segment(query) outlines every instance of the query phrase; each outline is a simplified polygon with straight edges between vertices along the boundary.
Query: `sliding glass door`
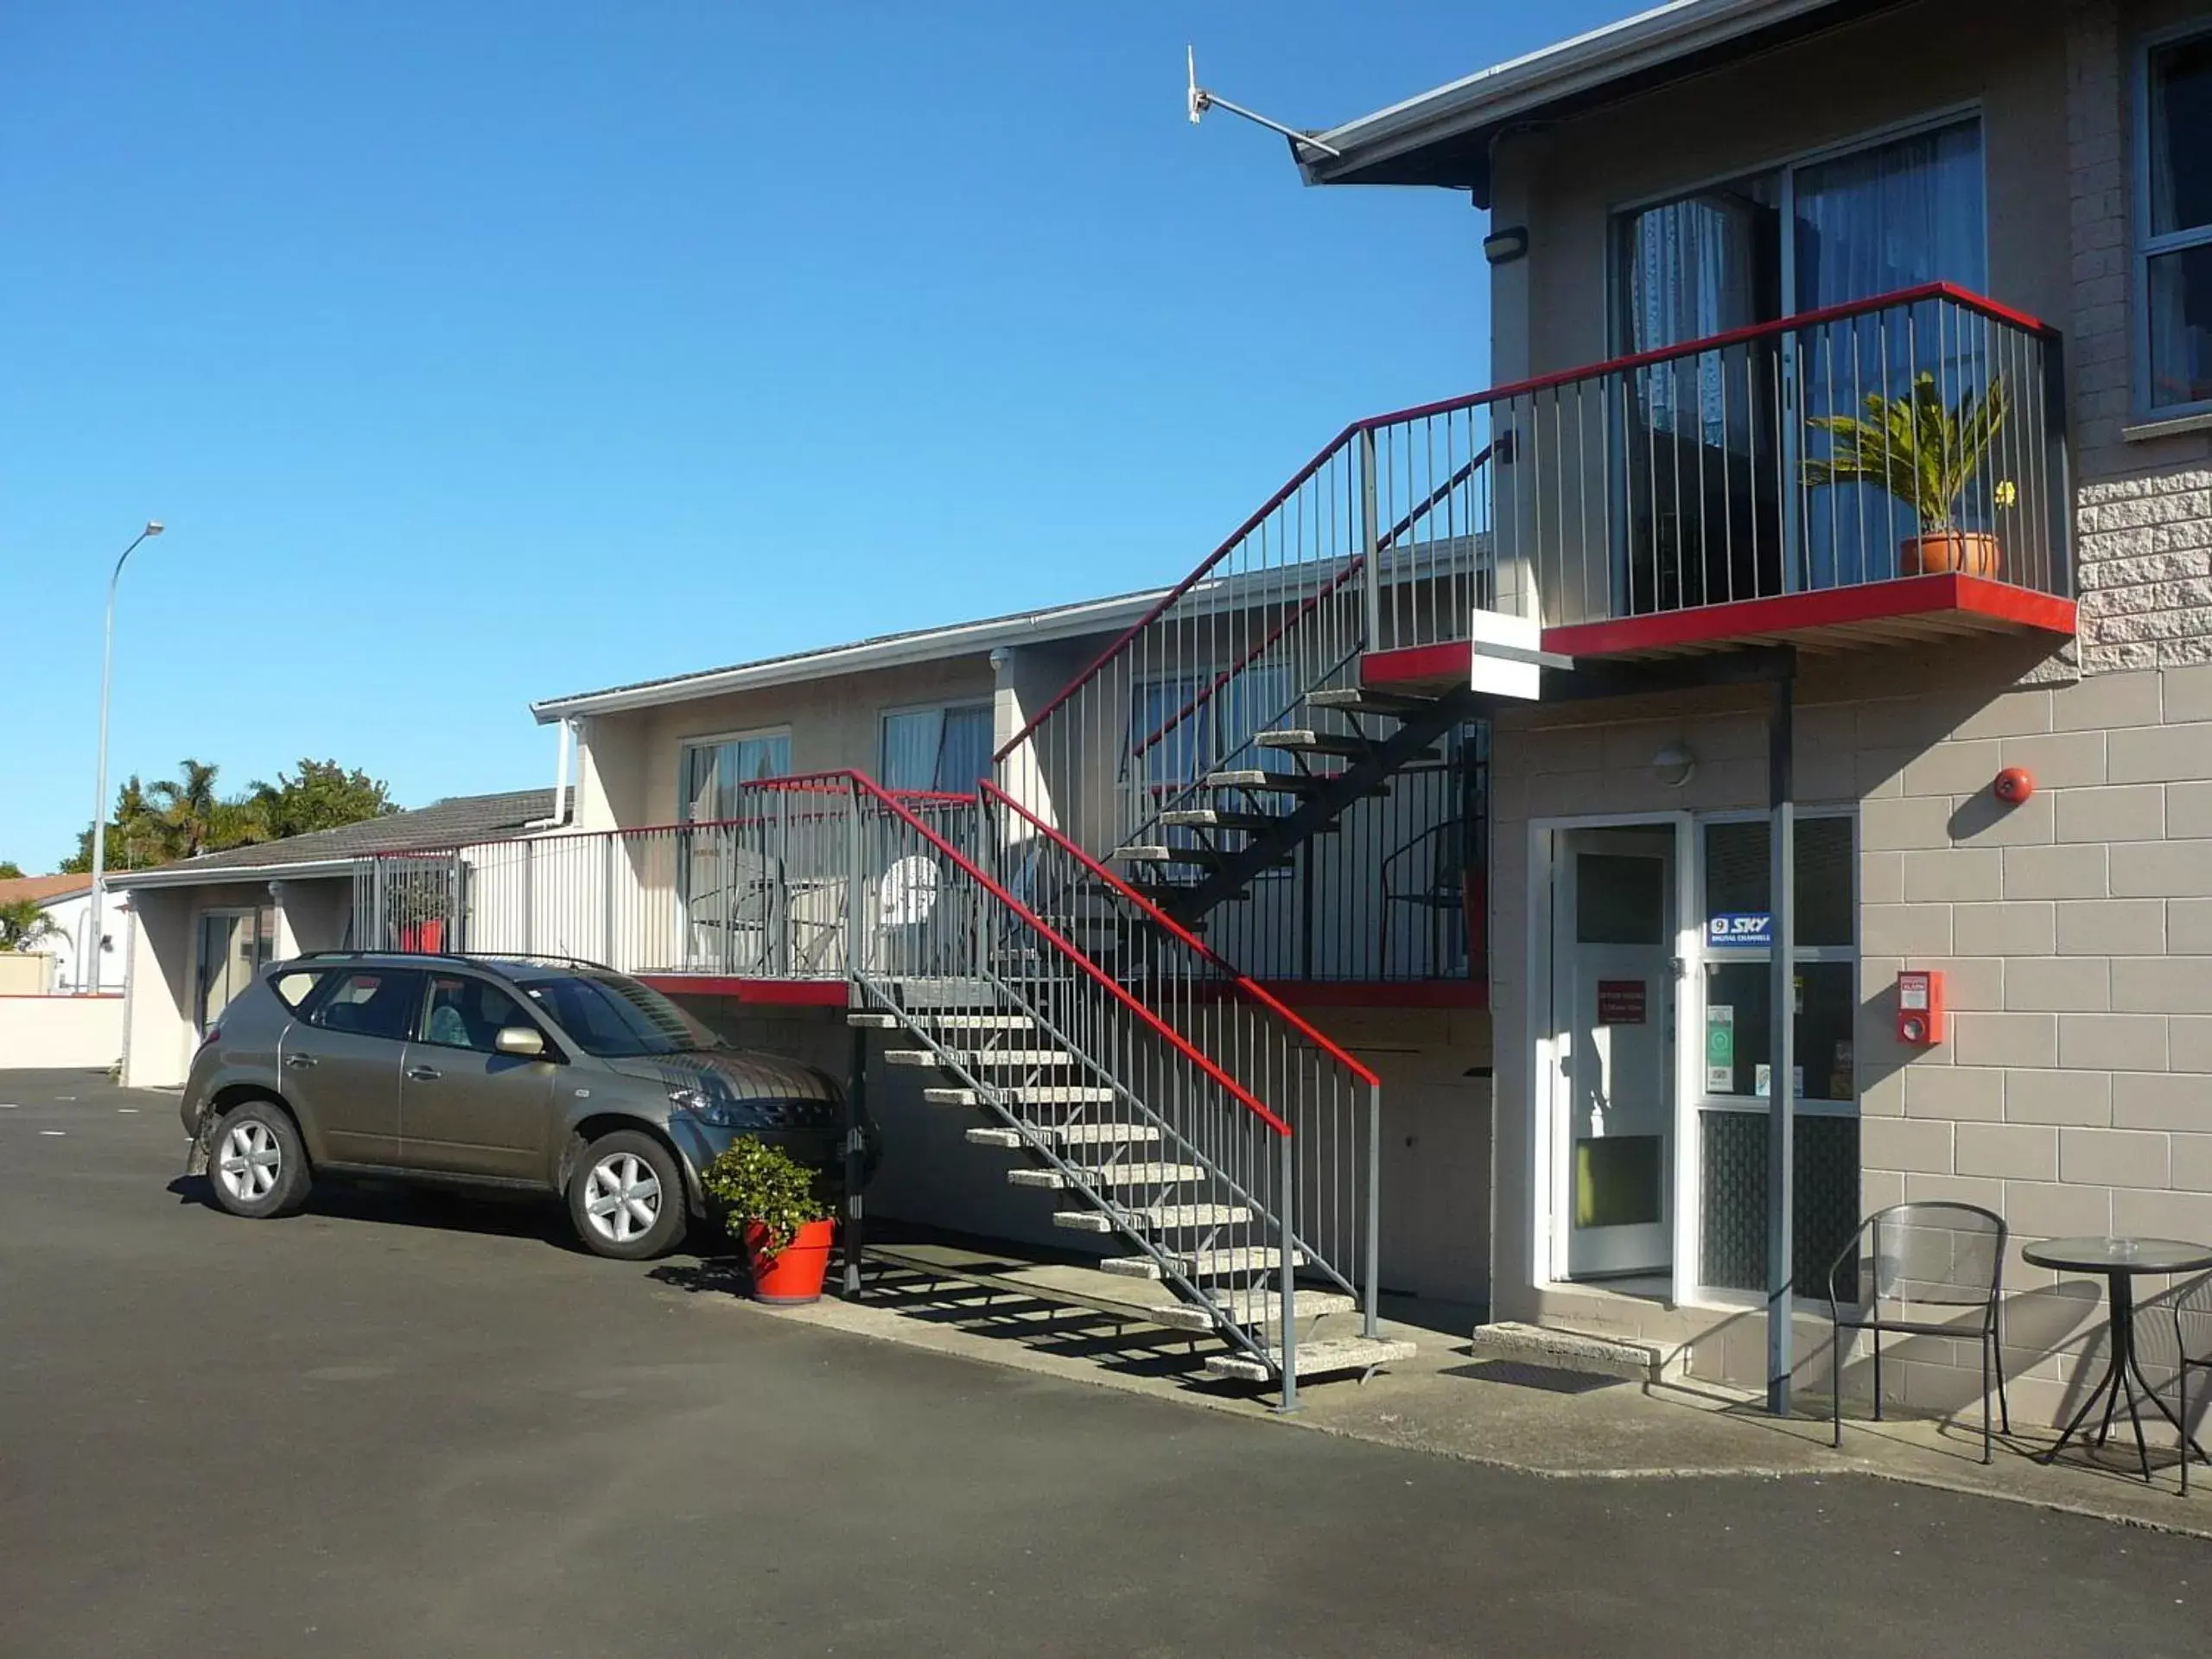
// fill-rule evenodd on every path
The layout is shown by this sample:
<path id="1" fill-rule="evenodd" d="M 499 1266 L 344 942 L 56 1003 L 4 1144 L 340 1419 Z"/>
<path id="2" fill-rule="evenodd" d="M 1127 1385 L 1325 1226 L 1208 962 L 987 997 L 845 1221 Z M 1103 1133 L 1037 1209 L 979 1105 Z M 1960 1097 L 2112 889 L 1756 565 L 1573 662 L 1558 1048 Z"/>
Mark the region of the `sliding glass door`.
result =
<path id="1" fill-rule="evenodd" d="M 1868 396 L 1902 397 L 1925 372 L 1951 409 L 1989 385 L 1978 339 L 1965 337 L 1930 304 L 1875 323 L 1866 317 L 1771 334 L 1625 372 L 1609 404 L 1621 462 L 1614 469 L 1614 614 L 1641 614 L 1878 579 L 1896 574 L 1896 547 L 1916 526 L 1890 524 L 1891 499 L 1865 485 L 1806 487 L 1802 462 L 1826 456 L 1831 439 L 1808 419 L 1864 412 Z M 1779 167 L 1618 216 L 1614 236 L 1616 336 L 1626 354 L 1652 352 L 1940 280 L 1980 292 L 1986 282 L 1980 124 L 1972 118 L 1815 160 Z"/>

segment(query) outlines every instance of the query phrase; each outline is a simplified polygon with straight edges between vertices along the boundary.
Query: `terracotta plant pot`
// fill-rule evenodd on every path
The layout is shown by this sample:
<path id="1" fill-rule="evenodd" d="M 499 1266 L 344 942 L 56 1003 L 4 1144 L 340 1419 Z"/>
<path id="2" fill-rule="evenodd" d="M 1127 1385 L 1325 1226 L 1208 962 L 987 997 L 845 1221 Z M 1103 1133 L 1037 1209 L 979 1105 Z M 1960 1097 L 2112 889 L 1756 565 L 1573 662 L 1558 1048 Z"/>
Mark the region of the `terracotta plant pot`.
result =
<path id="1" fill-rule="evenodd" d="M 1998 537 L 1991 533 L 1952 530 L 1906 538 L 1899 544 L 1900 575 L 1959 574 L 1980 577 L 1996 577 L 2000 572 L 2002 559 Z"/>
<path id="2" fill-rule="evenodd" d="M 758 1221 L 746 1224 L 743 1238 L 752 1276 L 754 1300 L 772 1305 L 797 1305 L 814 1302 L 821 1298 L 830 1255 L 835 1240 L 836 1223 L 829 1219 L 801 1224 L 791 1243 L 779 1250 L 770 1251 L 768 1229 Z"/>

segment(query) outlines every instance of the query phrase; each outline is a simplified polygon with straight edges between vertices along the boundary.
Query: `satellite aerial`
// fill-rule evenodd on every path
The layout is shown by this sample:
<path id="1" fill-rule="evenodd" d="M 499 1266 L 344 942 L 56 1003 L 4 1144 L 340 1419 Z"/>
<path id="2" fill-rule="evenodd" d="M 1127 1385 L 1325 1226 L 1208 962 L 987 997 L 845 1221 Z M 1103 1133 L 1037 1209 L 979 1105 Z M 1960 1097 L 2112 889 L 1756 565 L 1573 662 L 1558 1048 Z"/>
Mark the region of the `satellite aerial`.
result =
<path id="1" fill-rule="evenodd" d="M 1186 46 L 1186 67 L 1187 71 L 1186 111 L 1191 124 L 1198 125 L 1205 111 L 1218 108 L 1287 137 L 1296 146 L 1302 146 L 1336 158 L 1343 153 L 1330 144 L 1223 99 L 1199 86 L 1195 71 L 1195 46 Z"/>

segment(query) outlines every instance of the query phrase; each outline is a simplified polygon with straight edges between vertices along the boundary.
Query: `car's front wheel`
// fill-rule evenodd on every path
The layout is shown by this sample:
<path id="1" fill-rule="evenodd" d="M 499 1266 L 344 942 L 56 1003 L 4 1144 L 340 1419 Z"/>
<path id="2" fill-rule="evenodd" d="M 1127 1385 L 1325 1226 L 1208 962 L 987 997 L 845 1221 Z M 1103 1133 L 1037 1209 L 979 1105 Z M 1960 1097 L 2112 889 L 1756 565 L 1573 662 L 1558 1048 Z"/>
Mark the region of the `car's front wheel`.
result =
<path id="1" fill-rule="evenodd" d="M 661 1141 L 643 1132 L 617 1131 L 593 1141 L 578 1161 L 569 1185 L 569 1203 L 574 1224 L 582 1243 L 595 1254 L 620 1260 L 646 1260 L 665 1254 L 682 1242 L 688 1220 L 685 1192 L 675 1157 Z"/>
<path id="2" fill-rule="evenodd" d="M 285 1109 L 269 1101 L 252 1100 L 235 1107 L 219 1120 L 213 1135 L 207 1171 L 218 1205 L 230 1213 L 250 1218 L 271 1218 L 296 1213 L 307 1200 L 312 1177 L 296 1127 Z"/>

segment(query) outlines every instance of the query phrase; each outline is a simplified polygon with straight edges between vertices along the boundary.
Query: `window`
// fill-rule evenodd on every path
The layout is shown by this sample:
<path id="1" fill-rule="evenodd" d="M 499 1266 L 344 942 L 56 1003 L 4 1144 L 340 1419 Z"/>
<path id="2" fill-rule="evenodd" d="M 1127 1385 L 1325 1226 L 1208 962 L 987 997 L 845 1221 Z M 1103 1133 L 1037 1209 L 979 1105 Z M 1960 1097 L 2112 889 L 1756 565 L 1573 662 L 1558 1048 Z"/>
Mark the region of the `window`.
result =
<path id="1" fill-rule="evenodd" d="M 968 793 L 990 772 L 994 742 L 993 710 L 988 702 L 887 713 L 882 718 L 880 779 L 887 789 Z"/>
<path id="2" fill-rule="evenodd" d="M 597 1058 L 627 1058 L 718 1050 L 728 1045 L 660 994 L 638 982 L 620 975 L 575 973 L 531 982 L 522 988 L 530 1001 L 546 1010 L 560 1027 L 588 1053 Z"/>
<path id="3" fill-rule="evenodd" d="M 721 822 L 742 817 L 743 785 L 767 779 L 788 775 L 790 769 L 790 736 L 788 731 L 772 731 L 685 743 L 682 751 L 680 817 L 686 823 Z"/>
<path id="4" fill-rule="evenodd" d="M 2143 401 L 2152 413 L 2165 413 L 2212 404 L 2212 30 L 2153 45 L 2145 53 L 2139 85 L 2137 286 L 2145 327 L 2139 346 Z"/>
<path id="5" fill-rule="evenodd" d="M 422 995 L 423 976 L 415 970 L 358 969 L 339 976 L 307 1016 L 310 1023 L 327 1030 L 404 1041 L 412 1034 Z"/>
<path id="6" fill-rule="evenodd" d="M 1149 680 L 1136 687 L 1130 738 L 1134 779 L 1144 785 L 1179 785 L 1198 782 L 1207 772 L 1224 766 L 1290 771 L 1294 765 L 1284 751 L 1251 747 L 1252 737 L 1281 723 L 1295 700 L 1286 665 L 1256 663 L 1223 677 L 1211 671 Z"/>
<path id="7" fill-rule="evenodd" d="M 321 970 L 295 969 L 275 976 L 270 982 L 270 988 L 286 1007 L 296 1013 L 305 1005 L 325 976 Z"/>
<path id="8" fill-rule="evenodd" d="M 509 1027 L 537 1027 L 515 999 L 494 985 L 467 976 L 433 976 L 422 1039 L 429 1044 L 490 1052 L 497 1052 L 497 1035 L 501 1029 Z"/>

